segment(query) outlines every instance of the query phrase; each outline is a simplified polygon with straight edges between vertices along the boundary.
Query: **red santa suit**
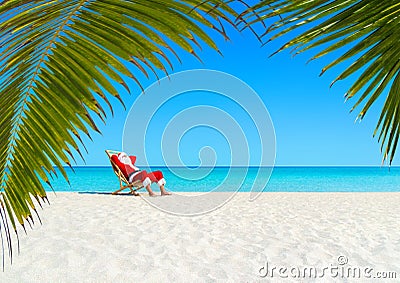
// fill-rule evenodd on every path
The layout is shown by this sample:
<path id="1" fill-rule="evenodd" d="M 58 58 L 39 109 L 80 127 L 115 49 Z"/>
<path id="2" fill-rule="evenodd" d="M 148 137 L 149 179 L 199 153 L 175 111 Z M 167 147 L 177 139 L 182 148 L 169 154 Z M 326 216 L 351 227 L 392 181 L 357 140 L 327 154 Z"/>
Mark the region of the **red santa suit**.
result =
<path id="1" fill-rule="evenodd" d="M 145 187 L 152 183 L 156 183 L 160 186 L 165 185 L 166 182 L 161 171 L 148 172 L 144 170 L 140 170 L 139 168 L 134 165 L 136 160 L 136 156 L 128 156 L 126 153 L 122 152 L 117 155 L 113 155 L 111 158 L 113 161 L 121 170 L 130 183 L 139 180 L 142 182 Z"/>

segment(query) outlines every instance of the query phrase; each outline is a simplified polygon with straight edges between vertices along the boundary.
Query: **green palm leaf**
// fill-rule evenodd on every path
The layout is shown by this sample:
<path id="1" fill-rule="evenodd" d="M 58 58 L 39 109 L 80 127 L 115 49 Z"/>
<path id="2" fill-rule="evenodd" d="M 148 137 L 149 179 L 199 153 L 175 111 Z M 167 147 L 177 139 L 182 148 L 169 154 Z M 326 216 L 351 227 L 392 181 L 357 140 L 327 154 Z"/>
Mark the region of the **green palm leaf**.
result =
<path id="1" fill-rule="evenodd" d="M 204 30 L 213 29 L 227 38 L 220 20 L 230 21 L 238 15 L 222 1 L 210 1 L 136 0 L 132 1 L 102 0 L 83 0 L 41 1 L 11 0 L 2 3 L 0 10 L 0 123 L 0 234 L 6 236 L 10 258 L 12 254 L 10 227 L 17 233 L 17 222 L 23 226 L 33 221 L 32 212 L 37 210 L 34 201 L 40 205 L 46 198 L 46 192 L 40 180 L 50 184 L 49 177 L 56 172 L 53 166 L 57 167 L 63 176 L 68 180 L 63 164 L 69 164 L 73 157 L 71 150 L 79 151 L 82 133 L 89 135 L 90 129 L 99 131 L 92 118 L 93 113 L 104 120 L 106 113 L 99 102 L 103 101 L 111 107 L 107 93 L 121 100 L 117 91 L 110 80 L 120 83 L 129 91 L 124 76 L 140 82 L 127 66 L 128 62 L 147 76 L 148 71 L 162 70 L 166 73 L 172 58 L 178 57 L 176 49 L 181 49 L 198 57 L 195 51 L 200 42 L 218 51 L 216 44 Z"/>
<path id="2" fill-rule="evenodd" d="M 292 47 L 295 54 L 319 47 L 318 51 L 311 60 L 315 59 L 338 50 L 344 51 L 344 53 L 323 69 L 321 75 L 327 70 L 343 62 L 351 62 L 350 66 L 341 73 L 333 83 L 346 78 L 353 74 L 359 75 L 346 94 L 346 100 L 360 94 L 351 111 L 358 107 L 362 107 L 358 116 L 361 120 L 380 95 L 386 95 L 386 99 L 374 133 L 374 137 L 379 131 L 378 139 L 381 143 L 381 150 L 383 154 L 383 161 L 388 159 L 390 165 L 394 157 L 400 132 L 400 122 L 398 110 L 400 103 L 400 40 L 398 36 L 400 32 L 400 3 L 396 1 L 360 0 L 324 0 L 318 1 L 298 0 L 294 1 L 282 0 L 264 0 L 246 11 L 240 17 L 248 27 L 260 21 L 272 21 L 272 24 L 262 36 L 264 42 L 291 35 L 293 31 L 298 29 L 303 32 L 294 32 L 295 35 L 276 52 Z"/>

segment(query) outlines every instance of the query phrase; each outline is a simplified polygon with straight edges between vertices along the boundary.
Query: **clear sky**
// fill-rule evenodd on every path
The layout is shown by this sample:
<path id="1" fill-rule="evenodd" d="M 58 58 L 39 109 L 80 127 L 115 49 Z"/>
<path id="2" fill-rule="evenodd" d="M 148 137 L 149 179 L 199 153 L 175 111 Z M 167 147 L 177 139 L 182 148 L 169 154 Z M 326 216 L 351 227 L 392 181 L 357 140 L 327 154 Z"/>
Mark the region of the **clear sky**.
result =
<path id="1" fill-rule="evenodd" d="M 340 66 L 319 77 L 322 67 L 334 57 L 330 56 L 306 64 L 312 53 L 301 54 L 293 58 L 289 52 L 282 52 L 270 58 L 267 57 L 279 47 L 283 41 L 273 42 L 263 47 L 257 39 L 248 31 L 240 33 L 231 29 L 227 30 L 231 39 L 228 43 L 214 33 L 213 36 L 218 44 L 223 56 L 208 47 L 198 52 L 204 63 L 178 49 L 183 64 L 173 59 L 174 70 L 169 70 L 170 73 L 200 68 L 222 71 L 233 75 L 244 81 L 258 93 L 270 113 L 276 134 L 276 165 L 381 165 L 380 144 L 372 136 L 382 105 L 382 98 L 367 114 L 361 123 L 355 123 L 356 113 L 348 113 L 354 101 L 344 102 L 343 96 L 353 81 L 354 76 L 344 81 L 338 82 L 330 89 L 329 85 L 345 66 Z M 118 87 L 126 105 L 126 111 L 116 99 L 110 98 L 114 108 L 114 116 L 109 115 L 105 125 L 97 119 L 102 135 L 93 132 L 92 137 L 93 141 L 84 138 L 89 154 L 84 154 L 87 165 L 109 165 L 104 149 L 121 149 L 123 128 L 129 109 L 140 94 L 140 90 L 132 80 L 128 80 L 132 92 L 130 96 L 122 87 Z M 214 147 L 218 154 L 219 165 L 227 162 L 227 147 L 222 137 L 216 131 L 200 127 L 184 137 L 179 150 L 183 161 L 188 165 L 198 165 L 198 150 L 205 146 Z M 165 125 L 176 111 L 181 111 L 184 105 L 194 105 L 198 103 L 209 104 L 228 111 L 230 107 L 228 102 L 221 101 L 194 99 L 188 97 L 167 108 L 164 115 L 157 115 L 158 123 Z M 147 79 L 136 70 L 132 69 L 145 88 L 158 80 L 154 75 Z M 155 153 L 160 150 L 159 141 L 153 139 L 156 148 Z M 77 159 L 77 165 L 83 165 L 83 162 Z M 392 165 L 398 165 L 397 157 Z M 158 72 L 160 78 L 164 76 L 162 72 Z M 252 155 L 258 155 L 256 150 Z M 141 117 L 137 117 L 139 124 Z"/>

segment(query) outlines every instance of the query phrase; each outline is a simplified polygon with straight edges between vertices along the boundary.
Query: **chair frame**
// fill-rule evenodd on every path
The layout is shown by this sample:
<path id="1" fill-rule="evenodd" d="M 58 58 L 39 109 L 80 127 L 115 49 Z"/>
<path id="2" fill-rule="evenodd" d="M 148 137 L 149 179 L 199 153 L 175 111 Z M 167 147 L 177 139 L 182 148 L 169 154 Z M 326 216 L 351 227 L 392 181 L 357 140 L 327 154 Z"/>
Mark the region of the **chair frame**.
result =
<path id="1" fill-rule="evenodd" d="M 139 180 L 129 183 L 129 182 L 117 165 L 111 159 L 112 155 L 120 153 L 119 151 L 111 150 L 105 150 L 106 153 L 112 166 L 114 172 L 117 176 L 119 178 L 120 188 L 111 194 L 116 195 L 124 190 L 129 188 L 130 190 L 130 194 L 132 194 L 136 196 L 140 196 L 137 192 L 138 190 L 143 188 L 144 187 L 141 181 Z"/>

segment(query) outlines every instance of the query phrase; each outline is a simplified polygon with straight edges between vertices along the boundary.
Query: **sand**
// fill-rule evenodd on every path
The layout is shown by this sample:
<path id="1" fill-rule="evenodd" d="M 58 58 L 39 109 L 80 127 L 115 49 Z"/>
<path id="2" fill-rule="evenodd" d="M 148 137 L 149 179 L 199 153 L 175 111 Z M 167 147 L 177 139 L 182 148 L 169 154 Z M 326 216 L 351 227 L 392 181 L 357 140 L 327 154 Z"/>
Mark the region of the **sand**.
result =
<path id="1" fill-rule="evenodd" d="M 192 217 L 171 215 L 156 209 L 140 197 L 69 193 L 49 193 L 51 205 L 45 205 L 40 214 L 43 224 L 37 224 L 20 237 L 20 255 L 14 255 L 12 267 L 6 257 L 5 272 L 0 272 L 0 282 L 215 282 L 293 282 L 299 280 L 303 282 L 354 282 L 353 276 L 360 277 L 356 282 L 377 282 L 375 276 L 397 277 L 393 282 L 400 281 L 400 193 L 263 193 L 255 202 L 248 202 L 248 193 L 240 193 L 222 207 L 207 214 Z M 156 199 L 160 201 L 173 203 L 179 198 L 175 195 Z M 353 273 L 347 274 L 348 269 L 357 270 Z"/>

